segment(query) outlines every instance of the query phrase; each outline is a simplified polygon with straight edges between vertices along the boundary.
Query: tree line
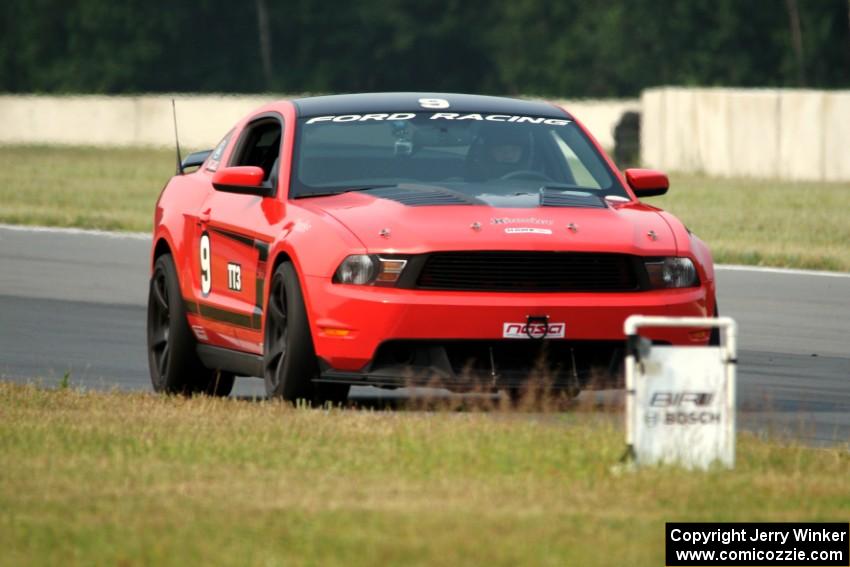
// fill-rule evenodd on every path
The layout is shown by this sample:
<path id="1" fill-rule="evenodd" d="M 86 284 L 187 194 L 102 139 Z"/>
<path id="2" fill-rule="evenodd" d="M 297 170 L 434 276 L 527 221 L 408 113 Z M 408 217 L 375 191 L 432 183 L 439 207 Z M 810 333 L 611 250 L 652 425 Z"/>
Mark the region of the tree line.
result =
<path id="1" fill-rule="evenodd" d="M 0 92 L 89 93 L 190 92 L 343 92 L 397 90 L 451 91 L 569 97 L 633 97 L 645 88 L 657 85 L 846 88 L 850 85 L 850 0 L 442 0 L 359 0 L 353 3 L 331 0 L 196 0 L 187 3 L 162 0 L 3 0 L 0 4 Z"/>

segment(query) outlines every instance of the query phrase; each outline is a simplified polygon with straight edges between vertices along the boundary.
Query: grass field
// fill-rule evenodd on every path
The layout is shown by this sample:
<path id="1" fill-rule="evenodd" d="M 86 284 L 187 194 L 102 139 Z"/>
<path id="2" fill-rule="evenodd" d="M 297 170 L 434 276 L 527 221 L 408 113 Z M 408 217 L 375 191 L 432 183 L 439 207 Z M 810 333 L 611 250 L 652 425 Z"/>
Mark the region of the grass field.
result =
<path id="1" fill-rule="evenodd" d="M 724 180 L 695 176 L 673 175 L 670 195 L 647 201 L 674 213 L 711 246 L 717 262 L 850 271 L 850 184 L 798 183 L 750 180 Z M 0 222 L 122 230 L 147 231 L 151 229 L 154 200 L 174 169 L 174 153 L 169 150 L 21 147 L 0 147 Z"/>
<path id="2" fill-rule="evenodd" d="M 646 201 L 676 214 L 692 230 L 710 245 L 716 262 L 844 271 L 850 271 L 850 183 L 795 183 L 759 180 L 726 180 L 696 176 L 672 175 L 669 195 Z"/>
<path id="3" fill-rule="evenodd" d="M 175 170 L 175 153 L 161 150 L 35 147 L 0 146 L 0 222 L 6 223 L 137 231 L 150 231 L 153 221 L 153 208 L 160 191 Z"/>
<path id="4" fill-rule="evenodd" d="M 497 412 L 399 412 L 294 409 L 281 403 L 156 397 L 148 394 L 85 393 L 0 383 L 0 564 L 159 565 L 251 564 L 256 565 L 663 565 L 664 521 L 846 520 L 850 512 L 850 453 L 845 449 L 813 449 L 764 441 L 741 434 L 735 471 L 693 473 L 667 467 L 628 472 L 612 469 L 623 451 L 621 430 L 580 413 L 543 415 L 538 419 Z"/>

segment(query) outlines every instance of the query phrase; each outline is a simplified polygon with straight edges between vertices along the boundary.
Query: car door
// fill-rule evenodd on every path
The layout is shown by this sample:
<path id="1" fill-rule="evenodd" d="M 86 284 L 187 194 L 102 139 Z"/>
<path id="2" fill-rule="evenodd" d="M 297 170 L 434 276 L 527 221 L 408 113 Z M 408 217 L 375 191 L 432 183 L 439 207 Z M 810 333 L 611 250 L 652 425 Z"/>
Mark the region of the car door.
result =
<path id="1" fill-rule="evenodd" d="M 205 318 L 214 320 L 226 329 L 221 338 L 232 348 L 247 352 L 262 353 L 260 336 L 265 286 L 265 265 L 269 249 L 268 222 L 262 210 L 263 200 L 275 198 L 231 193 L 213 190 L 202 207 L 199 219 L 199 251 L 201 283 L 204 296 Z M 261 167 L 264 171 L 264 183 L 275 184 L 281 144 L 282 118 L 277 114 L 261 116 L 249 123 L 240 134 L 227 165 L 232 166 L 247 165 Z"/>

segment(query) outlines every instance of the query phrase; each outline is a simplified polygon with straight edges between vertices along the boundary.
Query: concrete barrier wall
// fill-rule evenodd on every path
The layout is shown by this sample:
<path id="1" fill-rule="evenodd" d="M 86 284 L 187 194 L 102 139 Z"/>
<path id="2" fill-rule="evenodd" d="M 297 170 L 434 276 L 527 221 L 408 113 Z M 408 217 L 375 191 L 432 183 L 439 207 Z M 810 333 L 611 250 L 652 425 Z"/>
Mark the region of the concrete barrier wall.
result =
<path id="1" fill-rule="evenodd" d="M 824 91 L 777 89 L 713 89 L 663 88 L 646 90 L 639 100 L 552 100 L 576 115 L 608 150 L 614 148 L 613 130 L 626 111 L 641 111 L 641 155 L 645 165 L 671 171 L 694 172 L 730 177 L 737 176 L 805 180 L 850 181 L 850 91 Z M 170 95 L 126 96 L 36 96 L 0 95 L 0 144 L 54 144 L 108 146 L 170 146 L 174 143 Z M 279 96 L 176 95 L 181 143 L 188 149 L 211 148 L 236 121 L 255 108 Z"/>
<path id="2" fill-rule="evenodd" d="M 171 96 L 26 96 L 0 95 L 0 144 L 46 144 L 112 146 L 168 146 L 174 144 Z M 271 100 L 267 97 L 225 96 L 197 96 L 175 95 L 181 143 L 188 148 L 211 148 L 228 130 L 238 120 L 251 110 Z"/>
<path id="3" fill-rule="evenodd" d="M 778 89 L 705 89 L 661 88 L 647 90 L 642 95 L 641 157 L 645 165 L 670 171 L 695 172 L 727 177 L 754 177 L 799 180 L 832 181 L 850 181 L 850 91 L 825 91 Z"/>
<path id="4" fill-rule="evenodd" d="M 46 144 L 112 146 L 172 146 L 173 142 L 171 96 L 157 95 L 131 96 L 34 96 L 0 95 L 0 144 Z M 254 109 L 272 100 L 286 96 L 173 95 L 176 101 L 181 145 L 192 149 L 213 147 L 235 122 Z M 587 125 L 604 147 L 614 148 L 613 131 L 623 113 L 628 110 L 640 111 L 640 101 L 636 100 L 580 101 L 558 101 Z"/>

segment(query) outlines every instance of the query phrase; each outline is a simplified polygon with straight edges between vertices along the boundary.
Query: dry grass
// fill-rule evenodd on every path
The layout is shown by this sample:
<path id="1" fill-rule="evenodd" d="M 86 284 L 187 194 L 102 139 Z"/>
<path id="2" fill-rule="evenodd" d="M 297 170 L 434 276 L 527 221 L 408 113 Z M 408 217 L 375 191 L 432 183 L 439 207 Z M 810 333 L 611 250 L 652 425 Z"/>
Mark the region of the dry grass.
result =
<path id="1" fill-rule="evenodd" d="M 694 473 L 666 467 L 619 474 L 614 468 L 623 450 L 621 431 L 609 422 L 581 414 L 550 414 L 513 420 L 508 412 L 397 412 L 293 409 L 281 403 L 159 397 L 145 394 L 93 393 L 0 384 L 0 546 L 3 564 L 154 564 L 373 565 L 377 564 L 504 565 L 662 565 L 664 521 L 839 520 L 850 514 L 850 457 L 845 449 L 816 449 L 767 442 L 748 435 L 740 437 L 737 470 Z"/>
<path id="2" fill-rule="evenodd" d="M 175 163 L 174 153 L 163 150 L 115 149 L 15 146 L 0 147 L 0 222 L 68 227 L 94 228 L 108 230 L 150 231 L 152 227 L 154 204 L 160 191 L 174 171 Z"/>
<path id="3" fill-rule="evenodd" d="M 850 183 L 815 183 L 733 179 L 725 180 L 697 176 L 675 175 L 671 177 L 671 191 L 667 196 L 647 201 L 675 214 L 710 246 L 716 262 L 844 271 L 850 270 Z"/>

